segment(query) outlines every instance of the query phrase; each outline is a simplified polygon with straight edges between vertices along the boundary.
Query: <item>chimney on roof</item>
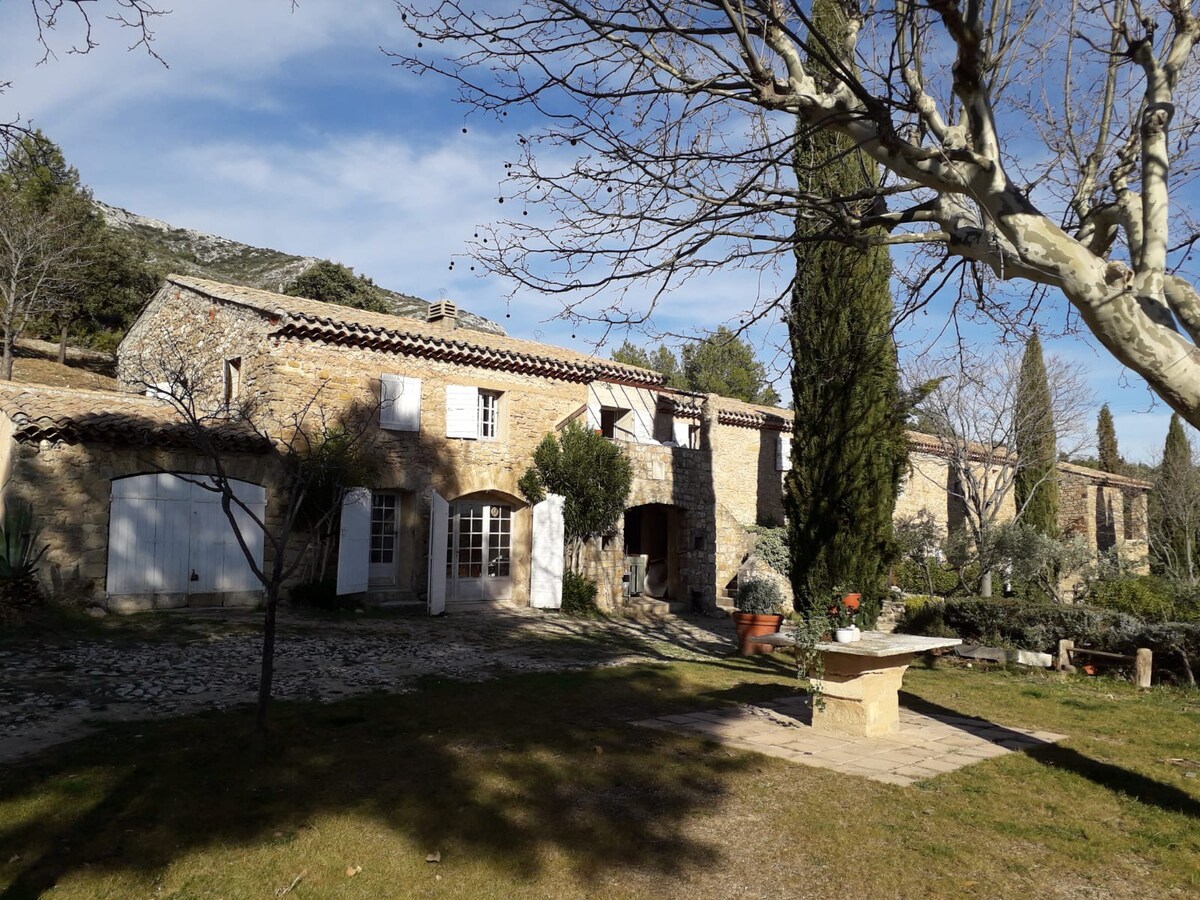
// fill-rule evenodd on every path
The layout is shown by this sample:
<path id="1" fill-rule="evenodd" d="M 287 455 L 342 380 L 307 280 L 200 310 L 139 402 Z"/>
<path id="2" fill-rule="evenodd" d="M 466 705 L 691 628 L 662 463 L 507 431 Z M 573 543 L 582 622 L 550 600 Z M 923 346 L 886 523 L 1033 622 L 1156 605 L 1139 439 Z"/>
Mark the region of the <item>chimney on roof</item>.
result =
<path id="1" fill-rule="evenodd" d="M 430 324 L 437 326 L 439 329 L 448 331 L 456 328 L 458 319 L 458 308 L 453 302 L 443 299 L 430 304 L 428 309 L 427 320 Z"/>

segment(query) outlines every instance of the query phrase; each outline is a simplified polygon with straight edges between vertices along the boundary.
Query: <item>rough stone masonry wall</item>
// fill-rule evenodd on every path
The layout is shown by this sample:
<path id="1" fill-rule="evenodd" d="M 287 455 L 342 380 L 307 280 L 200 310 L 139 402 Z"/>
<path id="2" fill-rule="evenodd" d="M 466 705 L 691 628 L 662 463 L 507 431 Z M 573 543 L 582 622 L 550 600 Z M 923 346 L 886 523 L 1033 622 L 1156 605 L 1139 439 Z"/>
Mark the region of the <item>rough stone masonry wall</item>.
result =
<path id="1" fill-rule="evenodd" d="M 430 489 L 435 490 L 449 501 L 484 492 L 501 496 L 513 505 L 513 604 L 528 604 L 531 513 L 519 494 L 518 481 L 530 465 L 536 444 L 586 402 L 586 385 L 350 347 L 340 347 L 305 341 L 281 341 L 274 351 L 275 367 L 265 385 L 267 405 L 279 420 L 313 401 L 328 421 L 336 421 L 350 409 L 370 419 L 366 440 L 379 467 L 373 488 L 401 493 L 401 562 L 396 589 L 403 598 L 426 599 Z M 501 392 L 498 435 L 495 439 L 471 440 L 447 437 L 445 387 L 450 383 Z M 378 429 L 379 378 L 385 373 L 421 379 L 421 428 L 416 433 Z"/>
<path id="2" fill-rule="evenodd" d="M 713 481 L 717 500 L 742 525 L 780 525 L 784 522 L 782 482 L 784 473 L 777 469 L 777 442 L 780 431 L 716 423 L 713 432 Z"/>
<path id="3" fill-rule="evenodd" d="M 1083 536 L 1099 553 L 1116 549 L 1124 563 L 1135 572 L 1149 572 L 1149 552 L 1146 520 L 1147 492 L 1141 489 L 1115 484 L 1108 484 L 1071 472 L 1059 478 L 1059 526 L 1063 534 Z"/>
<path id="4" fill-rule="evenodd" d="M 48 441 L 17 443 L 7 439 L 10 479 L 3 490 L 5 503 L 18 499 L 28 502 L 34 510 L 42 542 L 49 546 L 37 573 L 46 591 L 62 599 L 85 599 L 107 603 L 106 586 L 110 500 L 112 481 L 122 477 L 161 471 L 201 474 L 212 472 L 207 462 L 188 452 L 94 444 L 83 445 Z M 263 457 L 232 453 L 225 463 L 230 477 L 268 487 L 268 523 L 278 522 L 279 511 L 269 503 L 272 496 Z M 120 611 L 156 607 L 155 598 L 126 599 Z M 271 565 L 268 546 L 266 564 Z M 172 606 L 185 601 L 173 600 Z"/>
<path id="5" fill-rule="evenodd" d="M 169 382 L 169 373 L 183 368 L 196 399 L 205 413 L 216 411 L 224 402 L 225 361 L 241 359 L 239 400 L 256 398 L 269 375 L 272 342 L 268 335 L 271 325 L 267 317 L 257 311 L 225 302 L 214 301 L 196 292 L 168 283 L 154 298 L 118 347 L 117 377 L 125 388 L 141 393 L 145 383 Z"/>
<path id="6" fill-rule="evenodd" d="M 675 535 L 680 595 L 670 598 L 700 605 L 710 605 L 716 589 L 717 550 L 721 537 L 714 521 L 710 456 L 701 450 L 646 444 L 623 443 L 622 447 L 630 459 L 633 477 L 630 495 L 626 505 L 630 509 L 649 504 L 676 507 L 679 533 Z M 622 520 L 616 533 L 604 546 L 591 548 L 588 575 L 600 584 L 600 598 L 611 608 L 618 608 L 625 603 L 623 580 L 624 533 Z"/>

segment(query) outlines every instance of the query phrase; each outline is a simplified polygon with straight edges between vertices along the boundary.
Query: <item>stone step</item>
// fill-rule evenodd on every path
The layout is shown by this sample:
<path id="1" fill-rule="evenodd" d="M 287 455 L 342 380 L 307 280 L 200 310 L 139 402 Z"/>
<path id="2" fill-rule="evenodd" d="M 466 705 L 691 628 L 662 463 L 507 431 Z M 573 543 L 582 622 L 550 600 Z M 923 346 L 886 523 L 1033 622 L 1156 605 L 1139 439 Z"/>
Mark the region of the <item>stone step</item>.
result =
<path id="1" fill-rule="evenodd" d="M 688 611 L 689 605 L 686 601 L 671 601 L 642 597 L 630 597 L 625 600 L 622 611 L 625 615 L 634 618 L 657 619 L 668 618 L 682 614 Z"/>

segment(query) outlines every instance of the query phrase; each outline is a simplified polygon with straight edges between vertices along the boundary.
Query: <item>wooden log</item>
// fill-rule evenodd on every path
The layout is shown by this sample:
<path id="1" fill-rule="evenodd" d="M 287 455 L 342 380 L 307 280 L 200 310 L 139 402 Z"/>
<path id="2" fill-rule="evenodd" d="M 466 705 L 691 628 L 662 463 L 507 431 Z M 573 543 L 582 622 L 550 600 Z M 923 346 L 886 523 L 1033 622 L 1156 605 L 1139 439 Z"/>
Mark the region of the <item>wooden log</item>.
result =
<path id="1" fill-rule="evenodd" d="M 1152 668 L 1152 661 L 1153 655 L 1151 650 L 1147 648 L 1139 648 L 1136 653 L 1135 672 L 1135 679 L 1137 687 L 1143 689 L 1147 689 L 1151 687 Z"/>
<path id="2" fill-rule="evenodd" d="M 1135 660 L 1134 656 L 1086 648 L 1076 648 L 1072 647 L 1069 652 L 1075 655 L 1081 654 L 1111 659 L 1128 660 Z"/>

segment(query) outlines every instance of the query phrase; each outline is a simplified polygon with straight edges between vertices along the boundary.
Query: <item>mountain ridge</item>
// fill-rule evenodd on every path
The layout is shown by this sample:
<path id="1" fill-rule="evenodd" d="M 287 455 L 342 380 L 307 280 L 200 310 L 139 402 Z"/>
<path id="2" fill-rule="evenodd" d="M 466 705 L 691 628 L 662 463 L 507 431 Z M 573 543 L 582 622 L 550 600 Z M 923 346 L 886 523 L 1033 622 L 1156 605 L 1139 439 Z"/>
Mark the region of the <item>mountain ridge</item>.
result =
<path id="1" fill-rule="evenodd" d="M 259 248 L 217 235 L 175 226 L 163 220 L 141 215 L 95 199 L 94 204 L 108 226 L 124 233 L 153 262 L 174 273 L 196 276 L 238 285 L 279 292 L 297 277 L 321 260 L 316 257 L 295 255 L 268 248 Z M 395 315 L 425 320 L 430 303 L 418 297 L 379 287 L 380 294 Z M 459 325 L 474 330 L 503 335 L 505 331 L 499 324 L 464 309 L 459 308 Z"/>

